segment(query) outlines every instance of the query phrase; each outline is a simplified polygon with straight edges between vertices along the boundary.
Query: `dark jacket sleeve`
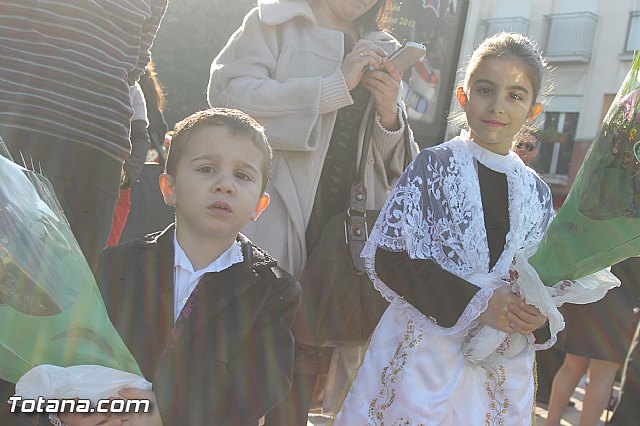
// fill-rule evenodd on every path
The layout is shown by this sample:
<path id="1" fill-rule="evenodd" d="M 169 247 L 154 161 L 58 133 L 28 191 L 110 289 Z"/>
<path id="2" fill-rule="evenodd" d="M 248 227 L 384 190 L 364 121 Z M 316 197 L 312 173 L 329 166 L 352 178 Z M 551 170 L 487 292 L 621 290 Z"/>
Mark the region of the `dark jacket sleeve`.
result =
<path id="1" fill-rule="evenodd" d="M 392 290 L 425 315 L 434 318 L 439 325 L 447 328 L 455 325 L 470 301 L 478 291 L 478 287 L 443 269 L 434 262 L 424 259 L 411 259 L 406 252 L 391 252 L 378 248 L 376 255 L 376 272 L 380 279 Z"/>
<path id="2" fill-rule="evenodd" d="M 237 411 L 249 419 L 259 419 L 284 398 L 291 388 L 293 370 L 294 340 L 291 328 L 301 300 L 301 285 L 291 276 L 278 268 L 275 268 L 277 276 L 270 295 L 254 324 L 240 352 L 231 362 L 230 368 L 246 376 L 246 380 L 239 380 L 229 384 L 228 389 L 236 389 L 238 394 L 233 400 L 238 402 Z M 233 422 L 233 424 L 245 424 L 238 422 Z"/>

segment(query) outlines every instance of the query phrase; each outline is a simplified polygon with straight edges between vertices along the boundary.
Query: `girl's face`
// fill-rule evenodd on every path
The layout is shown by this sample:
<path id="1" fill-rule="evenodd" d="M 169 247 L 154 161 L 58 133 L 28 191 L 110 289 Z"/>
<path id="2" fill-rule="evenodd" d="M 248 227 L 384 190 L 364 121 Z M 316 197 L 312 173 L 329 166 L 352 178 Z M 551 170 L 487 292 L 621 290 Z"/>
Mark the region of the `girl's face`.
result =
<path id="1" fill-rule="evenodd" d="M 481 60 L 469 80 L 468 94 L 460 86 L 457 90 L 457 97 L 458 101 L 465 112 L 472 139 L 481 146 L 493 152 L 504 155 L 508 153 L 511 147 L 515 136 L 527 119 L 533 119 L 541 111 L 541 105 L 534 102 L 533 85 L 522 62 L 515 58 L 486 58 Z"/>

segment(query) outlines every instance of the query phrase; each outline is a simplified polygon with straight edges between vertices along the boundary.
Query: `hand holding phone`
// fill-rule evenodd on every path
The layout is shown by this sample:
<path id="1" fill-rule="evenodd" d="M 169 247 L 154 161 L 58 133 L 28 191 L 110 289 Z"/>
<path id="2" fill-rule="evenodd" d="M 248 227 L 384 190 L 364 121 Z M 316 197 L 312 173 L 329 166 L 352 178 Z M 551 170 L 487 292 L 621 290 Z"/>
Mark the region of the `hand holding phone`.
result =
<path id="1" fill-rule="evenodd" d="M 392 61 L 397 70 L 402 73 L 412 66 L 426 54 L 426 47 L 421 44 L 413 42 L 407 42 L 387 58 Z"/>

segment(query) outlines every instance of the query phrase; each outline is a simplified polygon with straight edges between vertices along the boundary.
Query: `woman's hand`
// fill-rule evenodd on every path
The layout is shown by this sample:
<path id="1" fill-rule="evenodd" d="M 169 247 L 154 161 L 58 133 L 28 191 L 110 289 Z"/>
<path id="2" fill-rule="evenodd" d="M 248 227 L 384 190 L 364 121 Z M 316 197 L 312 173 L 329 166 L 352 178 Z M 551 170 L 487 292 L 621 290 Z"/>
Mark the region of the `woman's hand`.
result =
<path id="1" fill-rule="evenodd" d="M 382 61 L 383 69 L 373 70 L 364 75 L 362 79 L 362 85 L 369 90 L 376 100 L 376 107 L 382 126 L 389 131 L 397 131 L 400 127 L 397 109 L 397 100 L 402 78 L 402 75 L 390 60 L 384 58 Z"/>
<path id="2" fill-rule="evenodd" d="M 363 75 L 367 70 L 372 69 L 376 70 L 380 68 L 382 64 L 382 59 L 387 57 L 386 52 L 381 48 L 377 46 L 371 41 L 361 39 L 355 45 L 351 52 L 346 55 L 342 64 L 341 70 L 346 82 L 349 91 L 353 90 L 360 82 Z"/>

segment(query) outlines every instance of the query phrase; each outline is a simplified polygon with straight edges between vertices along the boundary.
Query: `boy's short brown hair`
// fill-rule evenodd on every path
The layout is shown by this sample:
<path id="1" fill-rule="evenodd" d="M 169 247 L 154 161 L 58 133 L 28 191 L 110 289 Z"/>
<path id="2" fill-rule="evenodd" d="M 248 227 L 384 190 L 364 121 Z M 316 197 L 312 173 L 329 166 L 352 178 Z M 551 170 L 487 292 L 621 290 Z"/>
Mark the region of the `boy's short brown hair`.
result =
<path id="1" fill-rule="evenodd" d="M 247 114 L 237 109 L 219 108 L 212 108 L 197 112 L 179 122 L 175 126 L 165 166 L 165 173 L 175 177 L 177 165 L 184 152 L 185 146 L 189 139 L 189 135 L 195 130 L 207 126 L 219 126 L 227 128 L 234 135 L 239 134 L 246 137 L 254 143 L 264 154 L 262 185 L 262 192 L 264 193 L 268 180 L 273 152 L 264 131 L 264 127 Z"/>

